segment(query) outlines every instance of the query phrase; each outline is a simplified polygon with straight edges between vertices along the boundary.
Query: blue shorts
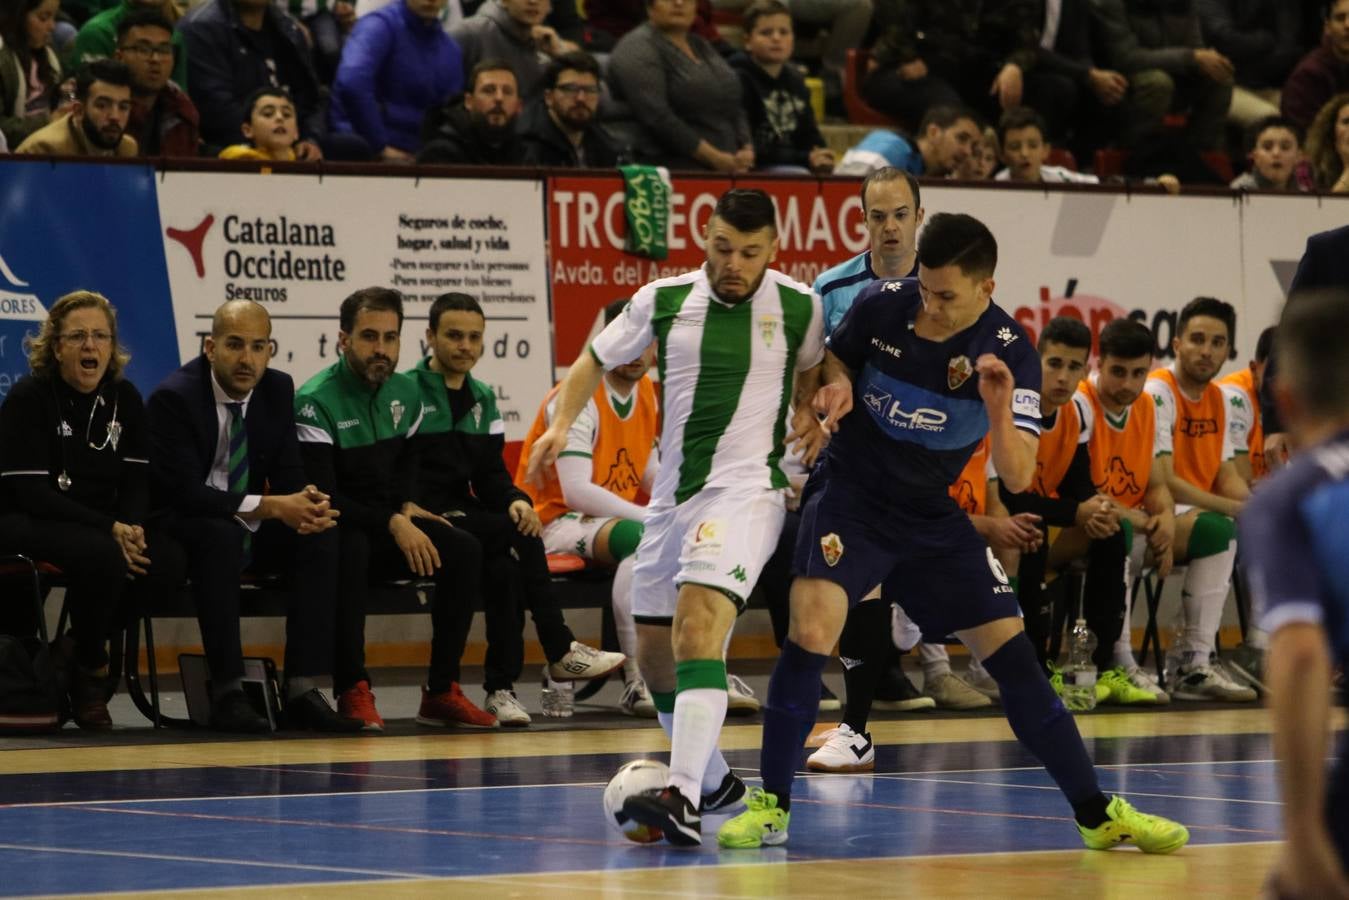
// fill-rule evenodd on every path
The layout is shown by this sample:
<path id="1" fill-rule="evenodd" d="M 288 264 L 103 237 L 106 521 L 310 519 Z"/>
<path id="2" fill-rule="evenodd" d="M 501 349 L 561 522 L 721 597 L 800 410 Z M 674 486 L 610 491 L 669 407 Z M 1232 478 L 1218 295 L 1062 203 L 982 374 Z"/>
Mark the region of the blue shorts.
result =
<path id="1" fill-rule="evenodd" d="M 967 516 L 945 493 L 890 502 L 840 476 L 830 477 L 821 465 L 807 483 L 801 511 L 801 524 L 793 562 L 795 575 L 830 580 L 846 590 L 850 608 L 880 584 L 884 599 L 898 603 L 921 630 L 925 640 L 938 643 L 952 633 L 1020 614 L 1018 601 L 1004 571 Z"/>

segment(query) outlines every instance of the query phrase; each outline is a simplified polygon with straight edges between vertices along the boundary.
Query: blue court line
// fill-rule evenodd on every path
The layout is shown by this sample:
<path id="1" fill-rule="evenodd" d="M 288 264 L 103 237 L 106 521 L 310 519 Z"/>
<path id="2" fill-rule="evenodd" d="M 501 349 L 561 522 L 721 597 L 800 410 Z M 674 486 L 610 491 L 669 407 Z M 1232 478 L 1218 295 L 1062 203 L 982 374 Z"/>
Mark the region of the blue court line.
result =
<path id="1" fill-rule="evenodd" d="M 20 894 L 61 891 L 242 886 L 286 882 L 327 872 L 343 877 L 396 878 L 555 872 L 561 870 L 716 864 L 738 856 L 708 851 L 690 853 L 663 846 L 639 848 L 600 825 L 599 785 L 507 786 L 486 790 L 456 788 L 192 800 L 106 802 L 0 808 L 7 878 L 0 893 Z M 1024 782 L 1009 786 L 969 779 L 846 776 L 802 778 L 787 861 L 915 855 L 1081 848 L 1066 804 L 1056 791 L 1024 789 L 1050 784 L 1044 772 L 985 772 Z M 1197 843 L 1278 837 L 1278 810 L 1261 806 L 1197 803 L 1161 796 L 1147 810 L 1187 821 Z M 60 868 L 15 865 L 14 852 L 41 853 L 58 849 L 126 859 L 126 865 Z M 1175 773 L 1178 787 L 1192 771 Z M 237 859 L 250 859 L 255 866 L 232 865 Z M 1231 793 L 1239 799 L 1245 791 L 1239 783 Z"/>

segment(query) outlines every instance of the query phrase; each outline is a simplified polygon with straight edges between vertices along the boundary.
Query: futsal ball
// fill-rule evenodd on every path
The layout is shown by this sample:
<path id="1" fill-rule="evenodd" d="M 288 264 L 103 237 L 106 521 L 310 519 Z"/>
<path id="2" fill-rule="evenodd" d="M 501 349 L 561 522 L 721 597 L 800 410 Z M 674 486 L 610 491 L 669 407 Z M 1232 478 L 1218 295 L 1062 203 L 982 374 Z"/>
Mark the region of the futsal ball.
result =
<path id="1" fill-rule="evenodd" d="M 669 783 L 669 768 L 664 764 L 654 760 L 643 759 L 626 763 L 617 772 L 605 788 L 603 802 L 606 820 L 629 840 L 643 844 L 656 842 L 664 838 L 661 830 L 643 825 L 632 820 L 623 813 L 623 803 L 629 797 L 647 791 L 664 789 Z"/>

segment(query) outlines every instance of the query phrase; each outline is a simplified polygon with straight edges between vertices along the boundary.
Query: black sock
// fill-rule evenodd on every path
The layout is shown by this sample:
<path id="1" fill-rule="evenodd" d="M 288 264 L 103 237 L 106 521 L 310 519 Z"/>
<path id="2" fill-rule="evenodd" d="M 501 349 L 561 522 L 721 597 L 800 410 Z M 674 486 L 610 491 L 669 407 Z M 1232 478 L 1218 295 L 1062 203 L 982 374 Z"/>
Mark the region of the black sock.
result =
<path id="1" fill-rule="evenodd" d="M 1097 796 L 1083 802 L 1073 804 L 1074 813 L 1076 821 L 1085 828 L 1094 828 L 1098 827 L 1110 818 L 1106 812 L 1109 802 L 1104 794 L 1098 792 Z"/>
<path id="2" fill-rule="evenodd" d="M 846 700 L 842 721 L 857 734 L 865 733 L 876 691 L 888 659 L 887 650 L 890 644 L 890 604 L 882 600 L 868 600 L 858 604 L 849 612 L 839 642 L 839 653 L 844 669 Z"/>

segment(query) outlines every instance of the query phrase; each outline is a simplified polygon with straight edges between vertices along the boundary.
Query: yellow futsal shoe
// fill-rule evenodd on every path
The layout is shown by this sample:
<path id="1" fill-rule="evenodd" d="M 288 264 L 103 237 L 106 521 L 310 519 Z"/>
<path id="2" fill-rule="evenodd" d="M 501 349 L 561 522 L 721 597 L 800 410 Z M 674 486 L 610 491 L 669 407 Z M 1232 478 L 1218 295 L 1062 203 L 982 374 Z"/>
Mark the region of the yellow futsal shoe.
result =
<path id="1" fill-rule="evenodd" d="M 1153 692 L 1136 685 L 1123 667 L 1115 667 L 1103 673 L 1098 681 L 1098 702 L 1102 702 L 1123 705 L 1157 705 L 1160 701 L 1159 696 Z M 1105 687 L 1108 693 L 1103 700 L 1099 696 L 1100 687 Z"/>
<path id="2" fill-rule="evenodd" d="M 1106 850 L 1122 843 L 1132 843 L 1145 853 L 1162 854 L 1173 853 L 1187 843 L 1189 838 L 1188 830 L 1181 824 L 1162 817 L 1139 812 L 1121 797 L 1114 796 L 1106 809 L 1109 820 L 1098 827 L 1089 829 L 1076 825 L 1087 848 L 1095 850 Z"/>
<path id="3" fill-rule="evenodd" d="M 784 844 L 788 837 L 789 812 L 777 808 L 777 796 L 760 788 L 753 788 L 746 799 L 747 810 L 723 823 L 718 831 L 717 838 L 719 846 L 730 849 L 750 849 Z"/>
<path id="4" fill-rule="evenodd" d="M 1051 663 L 1048 676 L 1051 687 L 1057 696 L 1062 699 L 1064 695 L 1064 682 L 1062 670 Z M 1111 695 L 1111 688 L 1101 680 L 1098 680 L 1094 689 L 1096 702 L 1098 705 L 1106 702 Z"/>

